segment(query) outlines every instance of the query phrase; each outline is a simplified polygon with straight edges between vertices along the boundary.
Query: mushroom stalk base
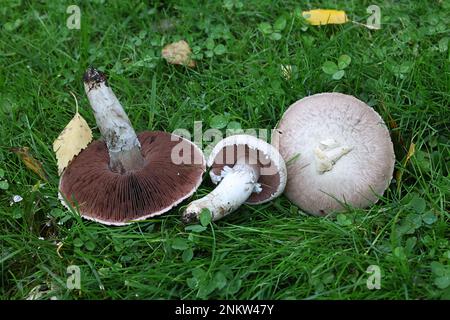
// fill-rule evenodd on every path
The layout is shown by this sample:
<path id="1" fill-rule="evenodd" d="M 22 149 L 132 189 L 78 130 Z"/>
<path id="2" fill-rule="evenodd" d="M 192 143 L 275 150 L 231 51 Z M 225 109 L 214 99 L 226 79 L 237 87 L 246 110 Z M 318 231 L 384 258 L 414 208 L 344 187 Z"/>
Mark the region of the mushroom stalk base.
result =
<path id="1" fill-rule="evenodd" d="M 107 85 L 105 75 L 94 69 L 89 69 L 86 73 L 84 79 L 86 93 L 94 113 L 98 127 L 107 145 L 110 159 L 110 169 L 115 172 L 122 173 L 137 170 L 142 168 L 144 164 L 144 160 L 140 150 L 140 144 L 135 132 L 126 113 L 111 88 Z"/>
<path id="2" fill-rule="evenodd" d="M 209 209 L 211 213 L 213 222 L 214 221 L 218 220 L 234 211 L 246 201 L 254 191 L 258 189 L 259 185 L 257 182 L 259 178 L 259 169 L 257 165 L 251 165 L 239 162 L 229 169 L 224 178 L 214 190 L 206 196 L 190 203 L 183 214 L 183 221 L 186 223 L 192 222 L 198 219 L 203 208 Z"/>
<path id="3" fill-rule="evenodd" d="M 321 141 L 319 146 L 314 149 L 314 153 L 316 161 L 316 168 L 318 173 L 321 174 L 331 170 L 336 162 L 343 156 L 350 152 L 352 148 L 345 145 L 343 146 L 341 145 L 333 139 L 328 139 Z"/>

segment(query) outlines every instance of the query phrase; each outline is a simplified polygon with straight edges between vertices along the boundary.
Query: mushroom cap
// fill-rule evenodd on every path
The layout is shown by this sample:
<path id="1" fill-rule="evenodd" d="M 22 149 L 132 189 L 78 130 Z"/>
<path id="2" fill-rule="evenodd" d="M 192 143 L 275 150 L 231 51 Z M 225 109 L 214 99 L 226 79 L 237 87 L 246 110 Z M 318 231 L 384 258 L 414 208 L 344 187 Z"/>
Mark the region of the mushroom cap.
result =
<path id="1" fill-rule="evenodd" d="M 67 207 L 67 200 L 73 208 L 78 206 L 81 216 L 87 219 L 110 225 L 124 225 L 137 220 L 141 220 L 162 214 L 192 195 L 201 183 L 206 161 L 201 150 L 194 144 L 187 140 L 169 133 L 158 131 L 151 132 L 147 131 L 138 134 L 145 166 L 139 170 L 127 172 L 123 174 L 112 172 L 109 167 L 109 156 L 106 144 L 103 140 L 94 141 L 76 157 L 72 161 L 62 174 L 59 187 L 61 201 Z M 173 156 L 178 156 L 175 162 Z"/>
<path id="2" fill-rule="evenodd" d="M 239 157 L 246 156 L 251 162 L 250 164 L 258 165 L 260 170 L 260 175 L 258 181 L 262 189 L 259 193 L 253 192 L 245 203 L 250 204 L 259 204 L 267 202 L 281 194 L 286 186 L 286 165 L 281 155 L 273 146 L 266 142 L 253 136 L 241 134 L 228 137 L 220 141 L 212 150 L 208 158 L 207 166 L 211 167 L 210 174 L 213 183 L 218 184 L 222 178 L 222 171 L 225 166 L 232 167 L 236 162 Z"/>
<path id="3" fill-rule="evenodd" d="M 279 151 L 287 162 L 288 179 L 285 193 L 286 197 L 304 210 L 315 215 L 322 215 L 335 211 L 344 209 L 340 202 L 363 208 L 375 203 L 388 187 L 392 178 L 395 161 L 395 156 L 388 129 L 379 114 L 366 104 L 353 96 L 337 93 L 322 93 L 306 97 L 292 104 L 284 114 L 272 138 L 272 144 L 279 147 Z M 317 167 L 317 160 L 315 150 L 320 143 L 330 138 L 334 139 L 337 144 L 347 146 L 350 151 L 344 154 L 333 163 L 331 170 L 319 173 Z"/>

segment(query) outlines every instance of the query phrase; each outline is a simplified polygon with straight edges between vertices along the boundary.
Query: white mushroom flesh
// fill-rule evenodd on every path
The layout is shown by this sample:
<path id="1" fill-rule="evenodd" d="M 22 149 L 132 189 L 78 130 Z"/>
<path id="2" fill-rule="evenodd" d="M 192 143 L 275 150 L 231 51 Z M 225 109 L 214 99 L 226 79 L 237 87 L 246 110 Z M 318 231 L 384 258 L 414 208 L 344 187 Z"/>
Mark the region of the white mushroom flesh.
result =
<path id="1" fill-rule="evenodd" d="M 225 216 L 234 211 L 244 203 L 250 196 L 254 192 L 261 191 L 261 188 L 257 182 L 260 174 L 258 165 L 249 164 L 245 157 L 239 157 L 235 165 L 231 168 L 227 166 L 223 169 L 217 181 L 220 181 L 219 185 L 210 193 L 204 197 L 189 204 L 185 211 L 185 216 L 198 216 L 204 208 L 210 211 L 213 221 L 220 219 Z"/>

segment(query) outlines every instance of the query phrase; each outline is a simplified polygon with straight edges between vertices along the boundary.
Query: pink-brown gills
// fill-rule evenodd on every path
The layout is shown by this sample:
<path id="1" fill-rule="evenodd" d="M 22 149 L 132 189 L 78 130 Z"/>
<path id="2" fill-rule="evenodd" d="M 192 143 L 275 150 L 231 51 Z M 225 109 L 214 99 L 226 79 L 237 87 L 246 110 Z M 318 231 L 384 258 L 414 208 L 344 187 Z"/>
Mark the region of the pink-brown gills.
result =
<path id="1" fill-rule="evenodd" d="M 106 143 L 100 140 L 94 141 L 74 159 L 62 175 L 60 185 L 60 195 L 71 205 L 78 208 L 83 217 L 107 224 L 116 225 L 125 224 L 134 220 L 140 220 L 162 214 L 183 200 L 192 195 L 201 182 L 202 176 L 205 171 L 205 162 L 201 150 L 189 141 L 165 132 L 155 131 L 157 132 L 144 132 L 137 135 L 141 146 L 141 152 L 145 162 L 141 169 L 122 173 L 113 172 L 109 166 L 109 157 Z M 173 147 L 181 150 L 179 156 L 183 158 L 183 163 L 176 164 L 173 160 Z M 182 152 L 189 152 L 188 156 Z"/>

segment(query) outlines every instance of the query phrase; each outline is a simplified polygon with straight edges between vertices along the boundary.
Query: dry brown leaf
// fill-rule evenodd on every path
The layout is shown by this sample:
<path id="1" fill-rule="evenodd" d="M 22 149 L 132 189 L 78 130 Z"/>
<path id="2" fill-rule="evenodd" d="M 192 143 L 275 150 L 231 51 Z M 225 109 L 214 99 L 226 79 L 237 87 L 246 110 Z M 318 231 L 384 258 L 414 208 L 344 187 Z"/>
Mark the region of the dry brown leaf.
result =
<path id="1" fill-rule="evenodd" d="M 47 181 L 47 178 L 44 170 L 41 163 L 37 160 L 30 154 L 29 149 L 28 147 L 19 147 L 15 148 L 11 148 L 10 151 L 15 153 L 19 156 L 26 167 L 34 172 L 39 175 L 40 178 L 46 181 Z"/>
<path id="2" fill-rule="evenodd" d="M 307 11 L 302 12 L 303 17 L 312 25 L 340 24 L 348 22 L 348 19 L 346 15 L 345 11 L 339 10 L 317 9 L 313 10 Z"/>
<path id="3" fill-rule="evenodd" d="M 180 41 L 169 44 L 165 46 L 162 50 L 162 57 L 167 60 L 170 64 L 174 64 L 183 65 L 190 67 L 195 67 L 196 64 L 194 60 L 190 58 L 192 51 L 187 42 L 181 39 Z"/>

